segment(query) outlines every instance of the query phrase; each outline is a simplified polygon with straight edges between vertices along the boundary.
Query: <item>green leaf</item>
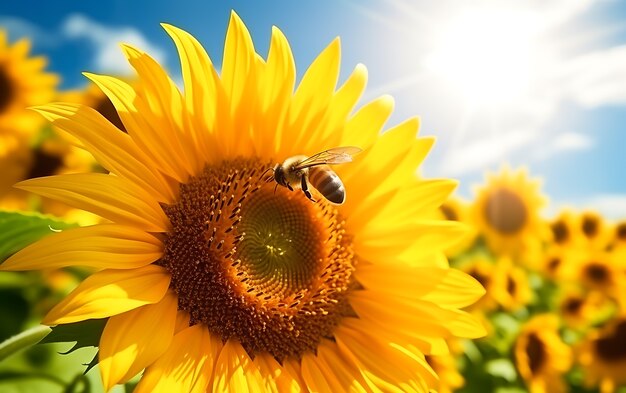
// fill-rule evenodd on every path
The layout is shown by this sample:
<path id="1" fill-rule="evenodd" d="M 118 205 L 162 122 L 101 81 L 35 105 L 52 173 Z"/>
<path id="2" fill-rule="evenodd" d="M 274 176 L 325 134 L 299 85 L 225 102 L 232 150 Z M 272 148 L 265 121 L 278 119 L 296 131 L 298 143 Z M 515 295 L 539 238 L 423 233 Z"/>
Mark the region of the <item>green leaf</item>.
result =
<path id="1" fill-rule="evenodd" d="M 51 329 L 47 326 L 39 325 L 25 331 L 4 341 L 0 345 L 0 361 L 1 361 L 20 350 L 38 343 L 50 333 Z"/>
<path id="2" fill-rule="evenodd" d="M 512 362 L 508 359 L 495 359 L 488 362 L 485 366 L 486 371 L 491 375 L 495 377 L 500 377 L 504 379 L 509 382 L 514 382 L 517 378 L 517 373 L 515 368 Z"/>
<path id="3" fill-rule="evenodd" d="M 10 256 L 28 245 L 43 237 L 54 233 L 58 231 L 78 226 L 77 224 L 65 222 L 57 218 L 37 213 L 27 212 L 5 211 L 0 210 L 0 262 L 5 260 Z"/>
<path id="4" fill-rule="evenodd" d="M 43 339 L 40 343 L 76 342 L 74 346 L 63 354 L 68 354 L 80 348 L 89 347 L 96 347 L 99 345 L 100 337 L 108 319 L 104 319 L 92 319 L 69 324 L 58 325 L 52 328 L 52 332 Z"/>

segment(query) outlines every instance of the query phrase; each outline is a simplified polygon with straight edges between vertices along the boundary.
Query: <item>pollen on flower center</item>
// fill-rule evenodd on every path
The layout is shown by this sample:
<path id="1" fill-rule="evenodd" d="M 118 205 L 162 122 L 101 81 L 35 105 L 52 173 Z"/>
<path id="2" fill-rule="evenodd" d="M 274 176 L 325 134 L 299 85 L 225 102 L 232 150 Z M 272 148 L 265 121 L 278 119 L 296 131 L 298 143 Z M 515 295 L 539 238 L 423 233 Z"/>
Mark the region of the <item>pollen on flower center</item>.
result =
<path id="1" fill-rule="evenodd" d="M 331 337 L 338 320 L 351 313 L 346 294 L 356 285 L 352 276 L 355 262 L 350 239 L 345 232 L 341 219 L 334 207 L 324 201 L 313 203 L 299 192 L 291 192 L 281 187 L 274 191 L 274 184 L 266 182 L 261 173 L 271 165 L 259 161 L 241 159 L 206 168 L 203 173 L 181 186 L 178 203 L 163 207 L 172 224 L 172 229 L 165 242 L 165 253 L 160 263 L 172 274 L 172 287 L 178 295 L 180 309 L 190 312 L 192 324 L 202 323 L 224 340 L 236 338 L 251 356 L 260 352 L 268 352 L 279 360 L 289 357 L 300 357 L 304 352 L 314 350 L 323 337 Z"/>
<path id="2" fill-rule="evenodd" d="M 527 210 L 521 198 L 513 192 L 503 188 L 491 192 L 487 200 L 485 208 L 485 217 L 491 226 L 492 226 L 500 232 L 506 234 L 513 234 L 522 229 L 526 221 L 527 215 Z"/>
<path id="3" fill-rule="evenodd" d="M 14 90 L 13 84 L 11 80 L 7 74 L 4 68 L 0 67 L 0 112 L 4 111 L 8 107 L 11 102 L 13 98 Z"/>

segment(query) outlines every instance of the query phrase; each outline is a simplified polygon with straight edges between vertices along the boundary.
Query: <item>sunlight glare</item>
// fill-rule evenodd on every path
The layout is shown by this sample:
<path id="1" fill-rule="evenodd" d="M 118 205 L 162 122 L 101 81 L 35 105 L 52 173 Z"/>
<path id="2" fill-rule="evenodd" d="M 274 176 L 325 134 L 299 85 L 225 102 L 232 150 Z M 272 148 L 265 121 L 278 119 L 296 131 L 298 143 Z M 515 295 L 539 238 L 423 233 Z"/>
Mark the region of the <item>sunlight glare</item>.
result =
<path id="1" fill-rule="evenodd" d="M 533 37 L 533 24 L 527 14 L 519 12 L 482 11 L 480 12 L 467 12 L 452 20 L 448 26 L 444 26 L 436 40 L 434 53 L 426 57 L 426 66 L 432 71 L 447 79 L 468 101 L 478 105 L 494 105 L 515 100 L 524 94 L 528 87 L 530 76 L 530 60 Z"/>

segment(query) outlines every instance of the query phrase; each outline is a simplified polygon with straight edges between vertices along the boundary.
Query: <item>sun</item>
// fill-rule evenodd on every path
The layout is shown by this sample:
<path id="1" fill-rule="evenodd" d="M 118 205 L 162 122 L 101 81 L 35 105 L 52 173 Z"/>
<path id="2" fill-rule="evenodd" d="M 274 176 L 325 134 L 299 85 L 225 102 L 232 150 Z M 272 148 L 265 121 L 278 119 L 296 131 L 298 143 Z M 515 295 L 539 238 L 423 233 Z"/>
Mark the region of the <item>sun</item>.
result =
<path id="1" fill-rule="evenodd" d="M 528 88 L 531 75 L 531 55 L 533 51 L 533 26 L 529 13 L 506 10 L 477 10 L 463 13 L 452 19 L 448 25 L 442 28 L 435 40 L 435 49 L 426 59 L 426 66 L 452 84 L 464 98 L 476 105 L 489 105 L 512 101 L 524 95 Z"/>

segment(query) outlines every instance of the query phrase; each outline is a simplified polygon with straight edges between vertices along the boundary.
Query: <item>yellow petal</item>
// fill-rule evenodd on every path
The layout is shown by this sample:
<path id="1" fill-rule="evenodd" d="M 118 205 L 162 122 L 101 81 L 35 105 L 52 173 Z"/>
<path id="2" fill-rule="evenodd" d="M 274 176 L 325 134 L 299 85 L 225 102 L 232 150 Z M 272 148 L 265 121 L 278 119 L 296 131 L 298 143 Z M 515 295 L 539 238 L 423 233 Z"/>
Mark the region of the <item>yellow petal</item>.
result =
<path id="1" fill-rule="evenodd" d="M 279 391 L 286 392 L 302 392 L 303 388 L 299 384 L 298 380 L 291 375 L 288 369 L 279 364 L 271 354 L 263 352 L 256 354 L 253 362 L 259 370 L 261 376 L 264 383 L 263 390 L 269 392 L 275 392 Z"/>
<path id="2" fill-rule="evenodd" d="M 175 335 L 167 351 L 148 368 L 134 391 L 136 393 L 158 393 L 183 392 L 196 393 L 205 392 L 210 381 L 212 369 L 216 358 L 215 353 L 221 344 L 217 338 L 212 337 L 207 328 L 202 323 L 187 328 Z"/>
<path id="3" fill-rule="evenodd" d="M 363 291 L 355 291 L 350 298 L 350 303 L 361 319 L 379 327 L 399 337 L 403 336 L 409 341 L 411 337 L 421 339 L 430 337 L 441 338 L 460 337 L 475 338 L 484 336 L 485 332 L 483 327 L 478 320 L 467 313 L 456 309 L 443 308 L 432 302 L 389 295 L 373 291 L 365 290 Z M 394 307 L 389 307 L 390 303 Z"/>
<path id="4" fill-rule="evenodd" d="M 233 340 L 229 340 L 223 347 L 215 366 L 212 391 L 217 392 L 230 392 L 234 393 L 247 392 L 254 392 L 259 390 L 252 387 L 257 386 L 262 382 L 261 375 L 257 367 L 251 360 L 246 352 L 240 344 Z"/>
<path id="5" fill-rule="evenodd" d="M 456 269 L 444 269 L 436 267 L 416 267 L 403 264 L 392 263 L 388 264 L 365 264 L 356 271 L 357 281 L 365 287 L 377 292 L 403 297 L 417 298 L 434 303 L 447 308 L 461 308 L 472 304 L 485 293 L 484 288 L 472 277 Z"/>
<path id="6" fill-rule="evenodd" d="M 86 148 L 98 161 L 101 165 L 111 172 L 125 178 L 138 185 L 161 202 L 170 202 L 174 200 L 174 185 L 168 183 L 163 176 L 148 165 L 150 161 L 132 140 L 130 136 L 118 129 L 96 111 L 91 108 L 75 104 L 55 103 L 33 108 L 60 129 L 79 139 Z"/>
<path id="7" fill-rule="evenodd" d="M 114 316 L 109 319 L 101 336 L 99 350 L 99 367 L 106 392 L 118 383 L 124 383 L 154 362 L 163 355 L 168 348 L 173 338 L 177 311 L 177 298 L 170 290 L 161 301 L 155 304 L 148 305 Z"/>
<path id="8" fill-rule="evenodd" d="M 272 35 L 267 62 L 263 72 L 259 74 L 258 83 L 259 105 L 254 127 L 255 131 L 255 149 L 261 157 L 274 158 L 281 149 L 283 128 L 282 123 L 291 102 L 295 81 L 295 64 L 289 44 L 286 38 L 275 25 L 272 29 Z"/>
<path id="9" fill-rule="evenodd" d="M 165 268 L 153 264 L 136 269 L 122 270 L 104 270 L 93 274 L 82 282 L 77 288 L 51 310 L 43 320 L 43 324 L 50 325 L 65 324 L 90 319 L 104 318 L 126 312 L 147 304 L 153 304 L 159 302 L 167 291 L 170 281 L 170 276 Z"/>
<path id="10" fill-rule="evenodd" d="M 342 138 L 340 144 L 341 146 L 350 145 L 357 146 L 365 150 L 369 149 L 373 145 L 391 114 L 394 108 L 394 101 L 392 97 L 385 95 L 364 105 L 348 120 L 342 133 Z"/>
<path id="11" fill-rule="evenodd" d="M 428 391 L 427 384 L 433 385 L 436 380 L 436 376 L 425 361 L 420 362 L 418 358 L 410 356 L 371 332 L 366 324 L 353 318 L 345 318 L 335 330 L 334 335 L 339 349 L 346 357 L 355 359 L 361 371 L 365 375 L 383 391 L 396 392 L 403 392 L 407 391 L 420 392 Z"/>
<path id="12" fill-rule="evenodd" d="M 138 186 L 118 176 L 103 174 L 93 173 L 89 174 L 70 174 L 31 179 L 18 183 L 15 187 L 60 201 L 74 207 L 89 211 L 116 223 L 128 225 L 152 232 L 165 232 L 169 227 L 169 221 L 157 201 L 149 194 Z"/>
<path id="13" fill-rule="evenodd" d="M 323 117 L 331 101 L 338 80 L 340 59 L 340 42 L 338 38 L 331 42 L 314 61 L 305 73 L 294 95 L 291 110 L 289 116 L 289 127 L 292 132 L 285 132 L 282 136 L 285 140 L 280 142 L 289 147 L 305 145 L 312 135 L 317 135 L 319 122 Z M 303 154 L 313 154 L 318 153 L 304 151 Z"/>
<path id="14" fill-rule="evenodd" d="M 122 44 L 121 48 L 128 61 L 136 71 L 140 82 L 135 86 L 138 96 L 134 103 L 144 120 L 149 126 L 137 133 L 136 136 L 141 136 L 144 143 L 159 150 L 151 150 L 155 160 L 159 161 L 163 167 L 169 169 L 165 173 L 180 182 L 184 182 L 195 171 L 192 167 L 189 135 L 187 135 L 184 122 L 182 97 L 177 87 L 158 63 L 146 53 L 127 44 Z"/>
<path id="15" fill-rule="evenodd" d="M 56 269 L 68 266 L 87 266 L 102 269 L 106 268 L 119 269 L 131 269 L 140 267 L 150 264 L 162 256 L 163 248 L 161 241 L 144 231 L 123 225 L 109 224 L 102 224 L 93 226 L 69 229 L 57 234 L 46 237 L 16 253 L 0 265 L 0 270 L 31 270 Z"/>
<path id="16" fill-rule="evenodd" d="M 210 162 L 216 155 L 216 146 L 209 138 L 210 133 L 219 128 L 216 124 L 222 108 L 225 102 L 225 94 L 222 90 L 219 78 L 211 60 L 202 46 L 191 34 L 168 24 L 162 24 L 162 26 L 170 36 L 176 45 L 179 54 L 184 85 L 184 91 L 187 110 L 191 112 L 192 129 L 190 131 L 197 147 L 196 153 L 200 162 Z"/>

